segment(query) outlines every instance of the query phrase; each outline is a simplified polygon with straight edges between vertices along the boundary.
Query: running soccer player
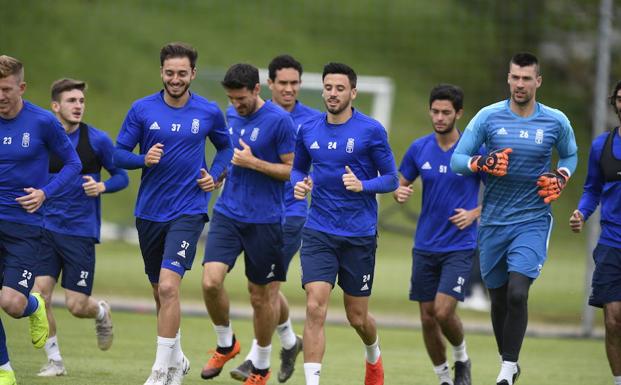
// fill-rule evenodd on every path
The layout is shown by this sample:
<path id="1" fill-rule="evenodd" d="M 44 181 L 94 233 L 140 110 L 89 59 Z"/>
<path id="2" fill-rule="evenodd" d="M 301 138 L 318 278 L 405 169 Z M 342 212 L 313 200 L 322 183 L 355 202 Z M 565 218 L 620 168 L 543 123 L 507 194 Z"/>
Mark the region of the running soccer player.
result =
<path id="1" fill-rule="evenodd" d="M 542 82 L 537 58 L 529 53 L 517 53 L 510 61 L 508 79 L 510 98 L 483 108 L 469 123 L 451 158 L 451 166 L 454 172 L 466 175 L 475 172 L 488 173 L 484 196 L 479 235 L 480 260 L 482 277 L 490 292 L 492 325 L 502 362 L 496 381 L 498 385 L 512 385 L 520 374 L 518 359 L 528 320 L 527 303 L 529 289 L 533 281 L 538 277 L 546 259 L 548 241 L 552 223 L 549 203 L 558 198 L 577 164 L 577 148 L 572 127 L 566 116 L 561 112 L 535 101 L 536 92 Z M 558 166 L 551 171 L 551 154 L 554 146 L 557 150 L 559 157 Z M 482 143 L 486 145 L 487 155 L 475 155 Z"/>
<path id="2" fill-rule="evenodd" d="M 429 99 L 429 112 L 434 132 L 414 141 L 405 154 L 400 166 L 400 187 L 392 194 L 397 203 L 405 203 L 413 193 L 412 184 L 419 175 L 422 180 L 422 209 L 418 222 L 412 256 L 413 261 L 410 288 L 410 300 L 419 302 L 421 322 L 425 346 L 441 385 L 471 385 L 471 363 L 467 353 L 462 322 L 456 313 L 457 301 L 463 301 L 473 259 L 476 253 L 477 219 L 481 211 L 477 204 L 480 181 L 480 174 L 466 175 L 455 174 L 449 167 L 451 157 L 461 134 L 455 126 L 456 122 L 463 115 L 463 91 L 455 85 L 443 84 L 432 88 Z M 444 338 L 448 340 L 453 349 L 454 367 L 454 380 L 450 375 Z"/>
<path id="3" fill-rule="evenodd" d="M 344 305 L 348 320 L 365 345 L 366 355 L 365 385 L 384 385 L 384 376 L 375 321 L 368 311 L 368 301 L 372 290 L 377 236 L 377 207 L 376 194 L 394 191 L 398 186 L 398 177 L 394 158 L 387 139 L 387 133 L 380 123 L 351 108 L 357 93 L 356 87 L 357 77 L 353 69 L 342 63 L 328 63 L 323 70 L 323 97 L 327 112 L 306 123 L 298 133 L 294 164 L 291 176 L 295 197 L 302 200 L 312 190 L 310 210 L 303 232 L 301 249 L 302 283 L 307 295 L 306 316 L 304 331 L 304 370 L 307 385 L 318 385 L 325 348 L 324 324 L 330 295 L 337 279 L 344 293 Z M 309 175 L 311 167 L 313 180 Z"/>
<path id="4" fill-rule="evenodd" d="M 116 165 L 128 169 L 142 169 L 141 185 L 138 194 L 135 213 L 140 245 L 147 275 L 152 287 L 157 310 L 157 349 L 152 371 L 144 385 L 167 385 L 180 384 L 189 369 L 189 362 L 181 350 L 179 286 L 186 270 L 190 269 L 195 255 L 197 243 L 205 223 L 208 219 L 207 212 L 210 193 L 220 184 L 219 180 L 232 156 L 232 148 L 222 113 L 216 104 L 190 91 L 189 87 L 196 76 L 197 51 L 186 43 L 168 43 L 160 51 L 160 70 L 164 90 L 136 101 L 129 110 L 117 139 L 117 147 L 114 158 Z M 210 169 L 206 167 L 205 148 L 208 137 L 217 151 Z M 140 147 L 140 156 L 131 152 L 138 143 Z"/>
<path id="5" fill-rule="evenodd" d="M 295 130 L 292 119 L 287 112 L 270 101 L 264 101 L 261 96 L 258 69 L 248 64 L 235 64 L 229 68 L 222 83 L 231 105 L 227 111 L 227 122 L 235 149 L 224 188 L 213 209 L 213 219 L 209 229 L 203 263 L 203 293 L 206 305 L 217 335 L 217 349 L 205 365 L 201 374 L 202 378 L 209 379 L 219 375 L 225 363 L 240 352 L 240 343 L 235 338 L 229 316 L 229 300 L 223 285 L 227 273 L 233 268 L 239 253 L 244 252 L 245 268 L 254 320 L 254 334 L 257 341 L 256 355 L 252 360 L 251 372 L 244 383 L 248 385 L 264 385 L 270 376 L 271 339 L 278 322 L 280 302 L 279 290 L 280 282 L 286 280 L 286 268 L 283 253 L 283 234 L 281 225 L 284 215 L 284 182 L 289 179 L 295 143 Z"/>
<path id="6" fill-rule="evenodd" d="M 1 54 L 0 59 L 0 246 L 0 275 L 2 279 L 2 289 L 0 293 L 0 306 L 13 318 L 29 317 L 31 339 L 35 348 L 42 348 L 47 340 L 49 329 L 44 300 L 39 293 L 32 293 L 37 265 L 41 262 L 40 253 L 43 222 L 42 204 L 46 199 L 64 193 L 65 186 L 76 177 L 81 167 L 80 161 L 60 122 L 49 112 L 23 99 L 26 88 L 23 65 L 17 59 Z M 0 385 L 14 385 L 16 381 L 9 360 L 4 329 L 0 322 Z M 49 158 L 51 154 L 57 155 L 63 165 L 53 180 L 48 179 Z"/>
<path id="7" fill-rule="evenodd" d="M 51 89 L 51 109 L 63 126 L 82 163 L 82 171 L 69 184 L 63 194 L 46 201 L 41 253 L 43 260 L 37 268 L 34 290 L 40 292 L 45 300 L 47 317 L 49 324 L 49 336 L 45 346 L 48 361 L 39 371 L 38 376 L 49 377 L 65 375 L 66 371 L 60 352 L 56 331 L 56 324 L 51 305 L 52 294 L 62 269 L 63 277 L 61 284 L 65 291 L 65 302 L 70 313 L 76 317 L 95 319 L 98 348 L 108 350 L 113 342 L 113 327 L 109 305 L 104 301 L 98 301 L 91 296 L 94 281 L 95 261 L 95 244 L 99 243 L 101 220 L 101 194 L 123 190 L 129 182 L 126 170 L 114 167 L 113 160 L 114 145 L 106 133 L 82 122 L 85 106 L 85 96 L 86 82 L 64 78 L 53 82 Z M 61 167 L 61 160 L 56 156 L 50 156 L 50 179 L 54 178 Z M 106 169 L 111 176 L 107 181 L 101 182 L 101 167 Z"/>
<path id="8" fill-rule="evenodd" d="M 302 66 L 299 62 L 289 55 L 281 55 L 274 58 L 268 66 L 269 77 L 267 81 L 272 95 L 272 102 L 289 112 L 294 122 L 297 132 L 305 122 L 321 113 L 316 110 L 306 106 L 297 99 L 301 84 Z M 293 187 L 288 179 L 285 183 L 285 221 L 283 226 L 284 238 L 283 250 L 285 261 L 285 273 L 293 257 L 300 248 L 302 229 L 306 220 L 308 201 L 295 199 L 293 195 Z M 295 335 L 289 316 L 289 308 L 287 300 L 283 293 L 279 291 L 280 303 L 280 314 L 276 330 L 282 346 L 280 353 L 281 363 L 278 375 L 278 381 L 284 383 L 290 378 L 294 371 L 296 358 L 302 350 L 302 338 Z M 244 382 L 249 375 L 253 358 L 256 362 L 257 346 L 255 339 L 245 361 L 239 366 L 231 371 L 231 376 Z"/>
<path id="9" fill-rule="evenodd" d="M 588 302 L 592 306 L 603 308 L 604 312 L 606 350 L 615 385 L 621 385 L 621 315 L 621 127 L 615 127 L 610 132 L 602 134 L 593 141 L 590 152 L 587 175 L 583 194 L 578 206 L 570 218 L 570 227 L 575 232 L 581 232 L 584 223 L 601 203 L 600 237 L 597 245 L 593 252 L 595 267 L 592 280 L 592 291 Z M 621 122 L 621 81 L 618 81 L 610 98 L 610 102 Z"/>

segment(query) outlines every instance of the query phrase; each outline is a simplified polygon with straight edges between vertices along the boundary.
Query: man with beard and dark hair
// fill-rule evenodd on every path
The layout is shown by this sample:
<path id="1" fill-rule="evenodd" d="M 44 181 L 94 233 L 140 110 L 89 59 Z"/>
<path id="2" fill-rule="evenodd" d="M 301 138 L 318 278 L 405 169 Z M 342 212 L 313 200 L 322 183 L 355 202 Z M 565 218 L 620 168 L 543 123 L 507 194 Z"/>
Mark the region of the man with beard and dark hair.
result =
<path id="1" fill-rule="evenodd" d="M 481 179 L 478 173 L 465 176 L 453 172 L 449 166 L 451 157 L 461 134 L 455 126 L 456 121 L 463 115 L 463 91 L 458 87 L 444 83 L 432 89 L 429 100 L 429 112 L 434 132 L 414 141 L 405 154 L 400 166 L 400 185 L 393 195 L 397 203 L 405 203 L 413 193 L 412 184 L 418 176 L 422 181 L 422 209 L 418 222 L 412 256 L 413 261 L 410 288 L 410 300 L 419 302 L 421 320 L 425 345 L 441 385 L 470 385 L 470 361 L 467 354 L 462 323 L 456 312 L 457 302 L 464 300 L 465 289 L 475 254 L 477 230 L 476 221 L 481 213 L 477 203 Z M 453 346 L 454 369 L 455 373 L 453 380 L 450 375 L 444 338 Z"/>
<path id="2" fill-rule="evenodd" d="M 210 192 L 219 187 L 221 178 L 232 156 L 232 147 L 223 116 L 217 104 L 189 91 L 190 84 L 195 79 L 197 51 L 185 43 L 169 43 L 161 49 L 160 59 L 161 65 L 160 71 L 164 90 L 136 101 L 129 111 L 118 136 L 114 157 L 116 165 L 128 169 L 142 169 L 142 176 L 135 209 L 136 223 L 146 273 L 151 284 L 157 309 L 157 348 L 155 362 L 145 385 L 165 385 L 180 384 L 189 369 L 189 362 L 182 352 L 180 342 L 180 310 L 179 287 L 184 273 L 191 268 L 199 237 L 206 221 Z M 206 166 L 205 149 L 207 137 L 217 150 L 210 169 Z M 140 148 L 140 154 L 131 153 L 137 144 Z"/>
<path id="3" fill-rule="evenodd" d="M 366 359 L 365 385 L 384 385 L 384 373 L 375 321 L 368 309 L 373 282 L 377 241 L 377 193 L 393 192 L 398 186 L 398 177 L 395 162 L 384 127 L 380 123 L 352 108 L 352 103 L 356 96 L 356 74 L 351 67 L 340 63 L 329 63 L 324 67 L 322 95 L 327 112 L 307 122 L 298 133 L 291 182 L 294 186 L 294 196 L 302 201 L 312 189 L 310 210 L 303 232 L 301 249 L 302 283 L 307 296 L 304 336 L 304 370 L 307 385 L 318 385 L 325 348 L 324 327 L 330 295 L 337 280 L 344 293 L 344 305 L 348 320 L 365 345 Z"/>
<path id="4" fill-rule="evenodd" d="M 497 385 L 512 385 L 520 374 L 518 360 L 528 321 L 528 295 L 531 284 L 540 274 L 546 259 L 548 242 L 552 224 L 550 203 L 559 197 L 577 163 L 577 147 L 572 127 L 566 116 L 560 111 L 535 102 L 536 92 L 542 82 L 537 58 L 529 53 L 517 53 L 510 61 L 507 79 L 511 98 L 488 106 L 479 111 L 466 128 L 451 158 L 452 171 L 466 175 L 476 172 L 488 173 L 484 193 L 478 239 L 482 277 L 490 292 L 492 324 L 499 353 L 502 357 L 501 368 L 496 380 Z M 551 170 L 551 155 L 555 147 L 559 156 L 557 167 Z M 483 143 L 488 155 L 475 155 Z"/>
<path id="5" fill-rule="evenodd" d="M 295 127 L 289 113 L 272 102 L 263 100 L 260 96 L 259 74 L 257 68 L 248 64 L 235 64 L 227 70 L 222 85 L 231 104 L 227 111 L 227 122 L 235 150 L 227 174 L 227 181 L 213 209 L 213 219 L 209 229 L 203 262 L 203 296 L 217 336 L 217 349 L 204 366 L 201 375 L 205 380 L 219 376 L 225 363 L 240 352 L 240 343 L 235 338 L 229 315 L 229 302 L 224 283 L 227 273 L 233 268 L 240 253 L 244 252 L 245 270 L 253 313 L 256 344 L 256 354 L 251 363 L 250 373 L 244 383 L 248 385 L 264 385 L 270 377 L 271 340 L 278 322 L 280 311 L 279 283 L 286 280 L 286 266 L 283 249 L 284 190 L 285 181 L 289 179 L 295 143 Z"/>
<path id="6" fill-rule="evenodd" d="M 592 291 L 588 302 L 592 306 L 603 308 L 604 312 L 606 350 L 615 385 L 621 385 L 621 242 L 621 127 L 618 126 L 596 138 L 592 144 L 589 157 L 587 174 L 582 197 L 577 208 L 570 217 L 570 227 L 575 232 L 581 232 L 584 223 L 600 204 L 601 218 L 600 222 L 601 232 L 597 246 L 593 251 L 595 266 L 592 281 Z M 621 80 L 616 85 L 610 98 L 610 102 L 621 122 Z"/>

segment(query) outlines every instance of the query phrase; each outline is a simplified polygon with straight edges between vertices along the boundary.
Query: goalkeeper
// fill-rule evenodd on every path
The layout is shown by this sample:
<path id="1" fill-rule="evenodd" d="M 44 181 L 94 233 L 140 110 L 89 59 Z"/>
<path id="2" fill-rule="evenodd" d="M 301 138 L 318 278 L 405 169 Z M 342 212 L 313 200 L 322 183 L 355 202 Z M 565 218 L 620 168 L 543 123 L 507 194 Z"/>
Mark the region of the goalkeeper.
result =
<path id="1" fill-rule="evenodd" d="M 483 108 L 469 123 L 451 159 L 451 166 L 454 172 L 465 174 L 479 172 L 489 174 L 485 188 L 479 237 L 481 271 L 483 279 L 490 292 L 492 325 L 502 362 L 496 381 L 497 385 L 512 385 L 520 374 L 518 359 L 527 324 L 527 302 L 530 285 L 538 277 L 546 259 L 547 245 L 552 224 L 550 203 L 559 198 L 577 163 L 577 150 L 573 130 L 567 117 L 561 112 L 536 102 L 535 95 L 542 82 L 537 57 L 528 53 L 518 53 L 511 59 L 508 76 L 510 98 Z M 560 160 L 555 168 L 550 167 L 553 146 L 557 150 Z M 473 156 L 483 143 L 488 150 L 488 155 Z"/>

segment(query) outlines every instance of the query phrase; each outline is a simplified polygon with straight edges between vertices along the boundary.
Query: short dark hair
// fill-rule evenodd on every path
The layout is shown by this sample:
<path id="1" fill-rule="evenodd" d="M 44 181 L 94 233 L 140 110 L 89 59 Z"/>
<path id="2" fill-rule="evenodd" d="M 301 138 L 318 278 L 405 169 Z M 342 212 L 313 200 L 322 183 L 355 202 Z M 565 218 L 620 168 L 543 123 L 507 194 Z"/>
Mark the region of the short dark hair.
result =
<path id="1" fill-rule="evenodd" d="M 14 75 L 16 75 L 19 81 L 23 81 L 24 71 L 23 64 L 17 59 L 7 55 L 0 55 L 0 79 L 8 77 Z"/>
<path id="2" fill-rule="evenodd" d="M 612 93 L 610 96 L 610 103 L 615 109 L 616 111 L 616 100 L 619 90 L 621 90 L 621 80 L 619 81 L 618 81 L 612 92 Z"/>
<path id="3" fill-rule="evenodd" d="M 268 68 L 268 75 L 270 80 L 274 81 L 276 77 L 276 71 L 286 68 L 292 68 L 299 72 L 300 78 L 303 72 L 302 64 L 289 55 L 285 54 L 277 56 L 269 63 Z"/>
<path id="4" fill-rule="evenodd" d="M 534 54 L 527 52 L 521 52 L 516 54 L 512 57 L 510 61 L 510 65 L 514 64 L 520 67 L 535 66 L 536 72 L 538 74 L 540 73 L 539 68 L 539 62 L 537 58 Z"/>
<path id="5" fill-rule="evenodd" d="M 60 95 L 64 92 L 70 91 L 76 89 L 83 91 L 86 89 L 86 84 L 84 81 L 67 78 L 63 78 L 57 80 L 52 83 L 51 90 L 51 100 L 56 102 L 60 101 Z"/>
<path id="6" fill-rule="evenodd" d="M 326 75 L 331 74 L 342 74 L 347 76 L 350 82 L 351 88 L 356 88 L 357 76 L 355 72 L 352 68 L 347 65 L 342 63 L 330 62 L 324 66 L 322 77 L 322 80 L 325 79 Z"/>
<path id="7" fill-rule="evenodd" d="M 231 89 L 239 89 L 246 88 L 252 91 L 259 82 L 259 73 L 257 68 L 249 64 L 239 63 L 230 67 L 227 71 L 222 82 L 221 83 L 224 88 Z"/>
<path id="8" fill-rule="evenodd" d="M 432 103 L 436 100 L 449 100 L 456 112 L 463 108 L 463 104 L 464 94 L 461 88 L 455 85 L 449 84 L 439 84 L 432 89 L 430 93 L 429 100 L 429 107 L 431 108 Z"/>
<path id="9" fill-rule="evenodd" d="M 160 55 L 160 63 L 162 67 L 165 60 L 172 58 L 182 58 L 186 57 L 189 59 L 191 68 L 194 69 L 196 65 L 198 54 L 197 50 L 190 45 L 186 43 L 182 42 L 172 42 L 165 45 L 161 48 Z"/>

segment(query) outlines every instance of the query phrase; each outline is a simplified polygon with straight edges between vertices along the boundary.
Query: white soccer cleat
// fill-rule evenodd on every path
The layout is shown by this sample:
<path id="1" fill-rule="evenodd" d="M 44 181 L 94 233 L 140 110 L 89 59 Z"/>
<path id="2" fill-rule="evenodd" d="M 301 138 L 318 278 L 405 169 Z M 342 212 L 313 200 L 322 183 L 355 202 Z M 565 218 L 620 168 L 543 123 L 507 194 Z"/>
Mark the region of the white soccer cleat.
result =
<path id="1" fill-rule="evenodd" d="M 50 377 L 63 376 L 67 374 L 67 373 L 62 360 L 57 361 L 50 359 L 40 370 L 37 376 L 44 377 Z"/>
<path id="2" fill-rule="evenodd" d="M 184 354 L 182 361 L 177 367 L 169 367 L 167 381 L 166 385 L 181 385 L 183 382 L 183 377 L 189 373 L 190 369 L 190 362 Z"/>
<path id="3" fill-rule="evenodd" d="M 95 320 L 96 328 L 97 343 L 100 350 L 107 350 L 111 347 L 113 340 L 113 325 L 111 317 L 111 310 L 109 304 L 105 301 L 99 301 L 99 305 L 105 309 L 105 314 L 103 320 Z"/>
<path id="4" fill-rule="evenodd" d="M 168 385 L 168 374 L 166 371 L 162 370 L 153 370 L 151 374 L 144 384 L 145 385 Z"/>

